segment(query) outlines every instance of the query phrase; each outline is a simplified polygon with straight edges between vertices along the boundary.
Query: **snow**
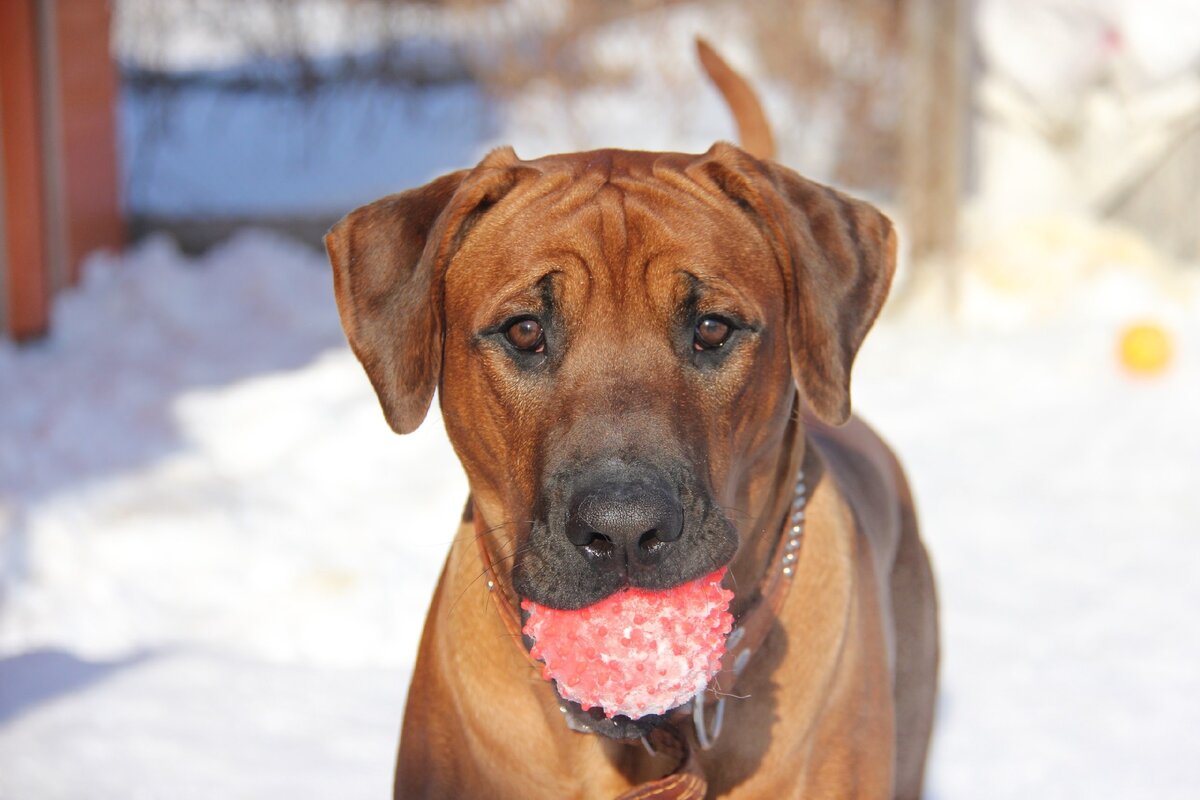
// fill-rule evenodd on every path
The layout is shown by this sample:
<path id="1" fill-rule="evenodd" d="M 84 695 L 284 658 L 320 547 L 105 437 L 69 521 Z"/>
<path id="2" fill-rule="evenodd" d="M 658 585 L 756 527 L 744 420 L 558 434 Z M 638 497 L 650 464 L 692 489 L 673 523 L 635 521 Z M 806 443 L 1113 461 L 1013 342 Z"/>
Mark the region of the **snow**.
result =
<path id="1" fill-rule="evenodd" d="M 22 349 L 0 341 L 0 798 L 349 798 L 386 796 L 404 697 L 426 608 L 467 490 L 436 413 L 407 438 L 392 435 L 338 325 L 324 255 L 279 236 L 248 229 L 201 257 L 184 256 L 167 238 L 151 237 L 119 256 L 95 254 L 80 286 L 57 299 L 52 337 Z M 942 685 L 928 798 L 1191 798 L 1200 782 L 1191 736 L 1200 711 L 1200 584 L 1200 424 L 1200 274 L 1194 264 L 1172 269 L 1130 232 L 1048 210 L 1001 224 L 983 204 L 971 211 L 960 304 L 951 316 L 922 296 L 885 314 L 861 354 L 854 378 L 854 406 L 892 441 L 910 472 L 939 583 L 943 640 Z M 512 141 L 523 155 L 603 144 L 700 149 L 732 132 L 716 97 L 698 88 L 674 107 L 687 49 L 635 29 L 602 31 L 590 46 L 617 72 L 652 53 L 651 78 L 570 95 L 547 83 L 495 106 L 461 85 L 390 105 L 365 92 L 261 107 L 233 96 L 193 92 L 174 121 L 176 156 L 153 161 L 156 179 L 129 185 L 132 208 L 194 214 L 335 211 L 469 163 L 496 141 Z M 1163 375 L 1136 379 L 1115 358 L 1117 332 L 1136 319 L 1157 320 L 1174 338 L 1175 360 Z M 685 6 L 675 13 L 735 36 L 726 52 L 753 73 L 754 50 L 738 47 L 736 19 L 706 18 Z M 824 121 L 809 124 L 808 156 L 786 160 L 820 172 Z M 210 42 L 181 45 L 186 67 L 214 52 Z M 313 114 L 325 116 L 330 140 L 300 127 Z M 768 103 L 790 113 L 768 86 Z"/>
<path id="2" fill-rule="evenodd" d="M 1062 321 L 1000 336 L 943 325 L 879 331 L 864 353 L 857 373 L 856 402 L 898 448 L 910 472 L 939 581 L 943 639 L 943 682 L 932 770 L 934 797 L 1190 797 L 1200 777 L 1187 733 L 1200 707 L 1200 677 L 1194 668 L 1200 643 L 1193 612 L 1200 597 L 1194 576 L 1200 567 L 1195 477 L 1200 471 L 1200 441 L 1194 404 L 1200 396 L 1200 329 L 1194 317 L 1177 342 L 1182 361 L 1162 380 L 1136 382 L 1114 368 L 1112 326 Z"/>
<path id="3" fill-rule="evenodd" d="M 415 645 L 418 626 L 396 631 L 390 609 L 425 606 L 428 587 L 412 589 L 425 564 L 439 560 L 445 548 L 416 533 L 447 528 L 466 495 L 461 472 L 449 451 L 423 447 L 436 433 L 436 422 L 411 439 L 421 454 L 398 448 L 379 426 L 382 416 L 345 345 L 332 303 L 329 270 L 322 255 L 287 241 L 248 231 L 198 260 L 184 259 L 164 238 L 147 241 L 124 258 L 100 257 L 91 263 L 83 288 L 64 297 L 54 338 L 26 351 L 0 350 L 4 442 L 0 481 L 6 490 L 5 570 L 20 580 L 0 624 L 0 647 L 68 645 L 89 657 L 110 657 L 149 642 L 168 643 L 182 630 L 190 642 L 233 644 L 254 656 L 402 665 Z M 399 484 L 432 505 L 427 516 L 392 500 Z M 362 571 L 390 563 L 381 585 L 361 583 Z"/>
<path id="4" fill-rule="evenodd" d="M 388 669 L 331 670 L 295 665 L 285 666 L 193 649 L 185 653 L 166 650 L 134 654 L 115 662 L 89 663 L 59 651 L 35 651 L 3 661 L 4 703 L 0 710 L 0 797 L 51 800 L 86 797 L 188 800 L 285 798 L 384 797 L 390 795 L 390 763 L 403 702 L 404 676 Z M 36 701 L 13 704 L 10 696 Z M 27 705 L 35 705 L 37 711 L 21 715 Z"/>

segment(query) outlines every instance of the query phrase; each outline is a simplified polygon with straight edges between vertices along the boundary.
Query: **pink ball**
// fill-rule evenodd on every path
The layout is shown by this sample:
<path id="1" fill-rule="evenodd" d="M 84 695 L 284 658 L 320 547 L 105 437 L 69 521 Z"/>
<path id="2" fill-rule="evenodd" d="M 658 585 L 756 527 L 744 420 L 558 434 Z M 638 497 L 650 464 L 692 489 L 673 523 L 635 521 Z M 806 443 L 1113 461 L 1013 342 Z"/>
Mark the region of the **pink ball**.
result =
<path id="1" fill-rule="evenodd" d="M 652 714 L 661 714 L 691 699 L 705 688 L 718 671 L 733 619 L 727 608 L 734 593 L 719 586 L 726 571 L 725 567 L 711 574 L 663 592 L 629 587 L 591 606 L 576 610 L 551 609 L 525 599 L 521 606 L 530 614 L 522 632 L 535 641 L 530 654 L 544 663 L 543 677 L 556 682 L 560 696 L 578 703 L 585 710 L 599 706 L 609 718 L 621 713 L 633 719 Z"/>

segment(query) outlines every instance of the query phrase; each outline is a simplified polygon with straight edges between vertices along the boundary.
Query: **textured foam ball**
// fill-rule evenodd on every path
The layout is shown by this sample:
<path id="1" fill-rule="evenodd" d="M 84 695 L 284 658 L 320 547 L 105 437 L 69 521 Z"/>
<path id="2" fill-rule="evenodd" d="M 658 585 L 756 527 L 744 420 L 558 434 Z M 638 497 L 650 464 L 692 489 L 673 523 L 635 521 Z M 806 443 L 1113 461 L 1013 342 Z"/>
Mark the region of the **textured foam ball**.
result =
<path id="1" fill-rule="evenodd" d="M 1119 344 L 1119 354 L 1122 364 L 1131 371 L 1138 374 L 1149 375 L 1161 372 L 1169 363 L 1171 356 L 1171 344 L 1169 335 L 1162 327 L 1150 321 L 1129 326 L 1122 331 Z"/>
<path id="2" fill-rule="evenodd" d="M 599 706 L 608 718 L 621 714 L 635 719 L 652 714 L 661 714 L 685 702 L 704 689 L 718 670 L 733 620 L 728 608 L 733 593 L 720 587 L 725 568 L 670 590 L 656 591 L 634 588 L 623 590 L 591 606 L 576 610 L 551 609 L 525 599 L 521 607 L 530 613 L 523 632 L 535 641 L 530 654 L 544 662 L 543 677 L 554 680 L 561 695 L 580 704 L 584 710 Z"/>

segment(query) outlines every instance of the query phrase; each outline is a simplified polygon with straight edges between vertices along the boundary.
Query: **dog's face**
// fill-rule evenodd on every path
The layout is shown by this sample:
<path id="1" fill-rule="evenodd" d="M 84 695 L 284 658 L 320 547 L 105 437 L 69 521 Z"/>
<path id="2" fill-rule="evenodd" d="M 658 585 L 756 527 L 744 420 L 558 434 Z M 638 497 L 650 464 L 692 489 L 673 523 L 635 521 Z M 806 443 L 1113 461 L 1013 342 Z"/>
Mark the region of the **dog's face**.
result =
<path id="1" fill-rule="evenodd" d="M 849 416 L 849 365 L 886 292 L 895 260 L 891 224 L 876 210 L 724 144 L 700 156 L 603 151 L 524 161 L 498 150 L 477 167 L 359 209 L 334 227 L 327 240 L 343 324 L 377 391 L 388 420 L 399 433 L 415 429 L 439 386 L 443 417 L 499 556 L 509 556 L 512 584 L 520 595 L 559 609 L 584 607 L 628 585 L 666 589 L 708 573 L 734 559 L 750 509 L 768 500 L 798 387 L 819 417 L 836 424 Z"/>
<path id="2" fill-rule="evenodd" d="M 447 427 L 478 494 L 491 498 L 502 517 L 486 516 L 488 527 L 504 525 L 514 541 L 513 578 L 518 594 L 552 607 L 575 608 L 591 604 L 627 585 L 667 589 L 729 563 L 737 547 L 737 532 L 727 513 L 756 454 L 766 454 L 784 426 L 791 403 L 744 402 L 747 386 L 757 383 L 782 399 L 793 391 L 782 327 L 784 282 L 765 240 L 747 215 L 712 213 L 713 195 L 692 182 L 653 179 L 651 156 L 603 153 L 544 165 L 542 175 L 528 176 L 476 222 L 446 267 L 442 408 Z"/>

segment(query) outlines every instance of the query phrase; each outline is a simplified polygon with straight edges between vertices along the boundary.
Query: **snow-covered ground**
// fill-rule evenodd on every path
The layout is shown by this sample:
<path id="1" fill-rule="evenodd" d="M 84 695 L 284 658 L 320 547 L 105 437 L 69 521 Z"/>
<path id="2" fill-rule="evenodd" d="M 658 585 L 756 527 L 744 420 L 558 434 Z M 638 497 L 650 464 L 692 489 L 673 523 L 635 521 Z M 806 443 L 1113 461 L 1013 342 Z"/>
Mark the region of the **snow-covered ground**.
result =
<path id="1" fill-rule="evenodd" d="M 93 256 L 81 286 L 59 298 L 50 339 L 21 349 L 0 342 L 0 800 L 79 798 L 363 798 L 387 796 L 402 707 L 424 611 L 465 495 L 465 483 L 435 413 L 409 437 L 392 436 L 338 326 L 324 256 L 288 240 L 249 229 L 200 258 L 184 257 L 165 237 L 145 240 L 121 256 Z M 1167 271 L 1136 237 L 1080 219 L 1049 216 L 998 227 L 983 209 L 972 221 L 960 312 L 951 319 L 917 298 L 905 313 L 887 313 L 863 350 L 855 375 L 854 403 L 896 446 L 911 473 L 940 586 L 944 651 L 942 690 L 928 795 L 932 798 L 1192 798 L 1200 785 L 1200 764 L 1190 737 L 1200 713 L 1200 523 L 1200 283 L 1196 266 Z M 194 92 L 176 112 L 172 155 L 131 176 L 132 208 L 195 214 L 337 209 L 471 162 L 494 142 L 511 141 L 522 155 L 605 144 L 699 149 L 732 131 L 716 96 L 693 79 L 687 25 L 714 34 L 738 65 L 754 73 L 754 52 L 738 45 L 736 20 L 708 18 L 684 7 L 649 48 L 639 27 L 601 32 L 594 49 L 619 68 L 650 61 L 627 86 L 570 94 L 544 84 L 491 108 L 462 86 L 391 108 L 374 96 L 349 94 L 304 108 Z M 1114 354 L 1117 330 L 1137 317 L 1158 320 L 1174 337 L 1175 360 L 1163 375 L 1139 380 L 1121 371 Z M 831 129 L 808 118 L 805 148 L 786 158 L 819 175 Z M 126 107 L 127 135 L 135 137 L 154 110 Z M 328 137 L 292 130 L 300 119 L 326 119 Z M 766 92 L 777 118 L 791 118 L 780 96 Z"/>

